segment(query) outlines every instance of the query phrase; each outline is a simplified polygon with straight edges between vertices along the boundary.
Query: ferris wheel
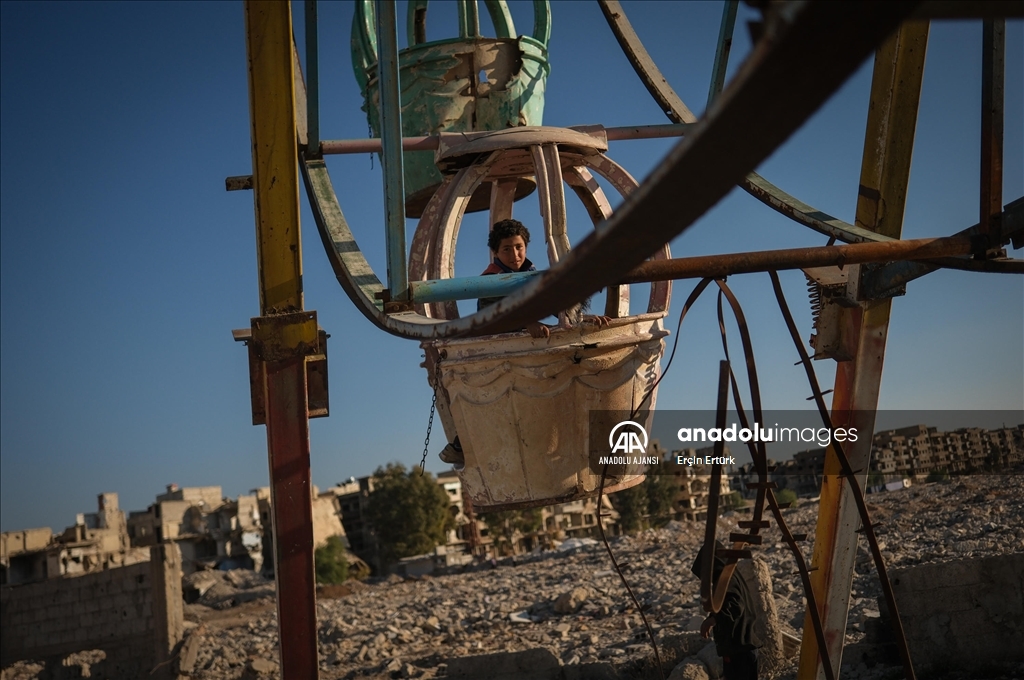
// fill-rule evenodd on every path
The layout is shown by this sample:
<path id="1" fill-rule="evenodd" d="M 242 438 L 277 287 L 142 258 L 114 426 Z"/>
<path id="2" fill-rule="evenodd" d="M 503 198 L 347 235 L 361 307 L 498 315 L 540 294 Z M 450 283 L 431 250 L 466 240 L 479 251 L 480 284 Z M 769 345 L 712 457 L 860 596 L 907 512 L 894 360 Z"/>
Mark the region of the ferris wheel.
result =
<path id="1" fill-rule="evenodd" d="M 1024 199 L 1002 204 L 1003 19 L 985 17 L 979 221 L 945 238 L 900 240 L 929 20 L 949 11 L 971 12 L 940 3 L 770 3 L 759 6 L 755 47 L 728 84 L 724 81 L 738 3 L 725 2 L 707 110 L 699 120 L 670 87 L 633 29 L 621 4 L 608 0 L 599 3 L 616 40 L 669 123 L 626 128 L 543 126 L 551 16 L 546 0 L 534 0 L 532 33 L 519 34 L 504 0 L 485 1 L 496 36 L 481 36 L 477 2 L 459 0 L 458 37 L 426 41 L 427 1 L 408 2 L 408 47 L 399 51 L 395 2 L 358 0 L 351 31 L 352 65 L 374 137 L 365 141 L 320 139 L 316 1 L 306 2 L 305 74 L 299 68 L 288 4 L 246 3 L 253 157 L 251 188 L 255 190 L 262 315 L 236 337 L 249 341 L 254 423 L 267 423 L 276 526 L 305 531 L 309 500 L 293 490 L 308 483 L 308 417 L 326 414 L 326 336 L 302 303 L 298 239 L 298 176 L 302 178 L 327 258 L 351 303 L 379 330 L 422 343 L 429 385 L 464 487 L 478 511 L 534 507 L 611 493 L 643 481 L 643 468 L 594 467 L 592 443 L 624 420 L 642 429 L 650 424 L 660 380 L 672 279 L 702 278 L 682 311 L 712 282 L 733 274 L 771 271 L 784 314 L 813 382 L 812 372 L 774 271 L 804 268 L 815 304 L 814 356 L 840 361 L 830 416 L 814 383 L 818 405 L 829 424 L 873 427 L 891 301 L 912 280 L 942 267 L 1000 273 L 1024 274 L 1024 262 L 1007 258 L 1003 246 L 1024 244 Z M 828 450 L 838 474 L 824 484 L 812 575 L 778 511 L 764 449 L 751 448 L 759 477 L 754 515 L 724 555 L 734 565 L 756 546 L 770 510 L 794 550 L 809 602 L 800 677 L 837 677 L 849 597 L 851 516 L 873 536 L 861 489 L 871 442 Z M 854 225 L 814 209 L 753 171 L 830 97 L 873 51 L 875 55 L 871 105 Z M 831 239 L 825 247 L 673 259 L 667 245 L 737 185 L 776 212 Z M 490 228 L 513 218 L 516 201 L 537 193 L 548 267 L 473 277 L 454 277 L 455 254 L 464 215 L 487 210 Z M 380 152 L 385 180 L 386 277 L 375 274 L 352 234 L 332 183 L 325 155 Z M 278 554 L 280 587 L 291 579 L 298 608 L 280 613 L 285 678 L 315 671 L 315 614 L 312 618 L 313 655 L 299 642 L 310 636 L 308 550 L 298 544 Z M 608 154 L 608 140 L 679 136 L 680 140 L 641 185 Z M 573 245 L 567 231 L 567 185 L 582 203 L 594 229 Z M 630 313 L 630 284 L 651 283 L 645 311 Z M 604 313 L 590 317 L 579 311 L 584 299 L 606 288 Z M 709 612 L 721 605 L 721 591 L 707 576 L 702 592 Z M 524 329 L 553 314 L 560 322 L 539 337 Z M 722 368 L 719 405 L 727 401 L 732 373 L 727 363 Z M 461 317 L 456 300 L 495 300 Z M 718 282 L 740 321 L 743 313 L 725 283 Z M 750 383 L 755 416 L 760 408 L 756 378 Z M 407 241 L 406 217 L 420 220 Z M 624 199 L 614 211 L 605 189 Z M 904 642 L 904 666 L 914 675 Z M 706 546 L 715 546 L 711 520 Z M 286 645 L 285 626 L 296 632 Z"/>

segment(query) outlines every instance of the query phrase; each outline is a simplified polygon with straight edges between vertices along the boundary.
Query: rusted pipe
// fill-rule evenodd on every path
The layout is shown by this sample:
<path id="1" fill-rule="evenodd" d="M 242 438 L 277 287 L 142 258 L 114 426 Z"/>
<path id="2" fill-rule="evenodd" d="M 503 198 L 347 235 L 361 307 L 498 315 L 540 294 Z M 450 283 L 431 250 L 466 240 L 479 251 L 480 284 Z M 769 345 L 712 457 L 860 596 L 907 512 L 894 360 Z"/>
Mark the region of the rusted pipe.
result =
<path id="1" fill-rule="evenodd" d="M 693 124 L 663 124 L 655 125 L 612 127 L 604 130 L 608 141 L 666 138 L 683 136 L 685 132 Z M 327 155 L 375 153 L 381 153 L 381 140 L 377 138 L 365 139 L 327 140 L 321 141 L 321 153 Z M 438 149 L 440 137 L 436 135 L 426 136 L 402 137 L 402 148 L 406 151 L 432 151 Z"/>
<path id="2" fill-rule="evenodd" d="M 638 283 L 662 280 L 711 277 L 715 278 L 735 274 L 813 267 L 907 260 L 924 260 L 941 257 L 969 254 L 972 250 L 971 238 L 963 236 L 952 236 L 939 238 L 896 240 L 880 242 L 762 251 L 671 259 L 646 262 L 633 269 L 620 283 Z"/>

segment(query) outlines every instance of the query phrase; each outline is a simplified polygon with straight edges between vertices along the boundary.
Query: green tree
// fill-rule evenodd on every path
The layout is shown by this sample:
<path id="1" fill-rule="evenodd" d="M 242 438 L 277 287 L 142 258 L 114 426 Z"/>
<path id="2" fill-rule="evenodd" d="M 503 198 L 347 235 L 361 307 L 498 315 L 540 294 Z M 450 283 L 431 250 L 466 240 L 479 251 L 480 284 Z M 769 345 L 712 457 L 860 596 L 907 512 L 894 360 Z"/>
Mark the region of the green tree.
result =
<path id="1" fill-rule="evenodd" d="M 521 535 L 527 535 L 538 531 L 542 528 L 543 522 L 542 512 L 540 508 L 523 510 L 512 510 L 484 513 L 479 516 L 487 526 L 493 541 L 497 544 L 501 538 L 510 546 L 512 554 L 516 554 L 516 544 L 515 537 L 517 532 Z"/>
<path id="2" fill-rule="evenodd" d="M 778 502 L 781 506 L 785 506 L 788 504 L 795 503 L 797 499 L 797 495 L 796 492 L 790 489 L 783 489 L 778 491 L 775 495 Z"/>
<path id="3" fill-rule="evenodd" d="M 867 481 L 867 485 L 870 489 L 870 487 L 882 486 L 885 484 L 885 477 L 881 472 L 877 471 L 871 471 L 868 475 Z"/>
<path id="4" fill-rule="evenodd" d="M 636 533 L 645 527 L 648 508 L 648 498 L 645 484 L 639 484 L 611 495 L 613 505 L 619 513 L 619 526 L 623 533 Z"/>
<path id="5" fill-rule="evenodd" d="M 721 497 L 721 505 L 726 510 L 734 510 L 742 507 L 746 504 L 741 493 L 738 491 L 734 491 Z"/>
<path id="6" fill-rule="evenodd" d="M 450 502 L 447 494 L 430 473 L 420 474 L 417 470 L 409 471 L 400 463 L 388 463 L 386 467 L 380 467 L 375 471 L 373 480 L 374 486 L 369 498 L 367 514 L 376 535 L 382 566 L 392 563 L 402 558 L 430 552 L 438 545 L 446 544 L 446 532 L 454 527 L 454 518 L 450 510 Z"/>
<path id="7" fill-rule="evenodd" d="M 943 468 L 930 472 L 926 479 L 926 483 L 943 482 L 948 482 L 950 477 L 949 473 Z"/>
<path id="8" fill-rule="evenodd" d="M 326 543 L 315 550 L 314 559 L 316 582 L 323 584 L 338 584 L 348 580 L 348 565 L 343 540 L 337 536 L 332 536 L 327 539 Z"/>
<path id="9" fill-rule="evenodd" d="M 657 527 L 663 526 L 671 520 L 679 487 L 676 477 L 664 462 L 656 467 L 652 467 L 648 470 L 646 479 L 643 485 L 647 500 L 646 508 L 650 523 Z"/>

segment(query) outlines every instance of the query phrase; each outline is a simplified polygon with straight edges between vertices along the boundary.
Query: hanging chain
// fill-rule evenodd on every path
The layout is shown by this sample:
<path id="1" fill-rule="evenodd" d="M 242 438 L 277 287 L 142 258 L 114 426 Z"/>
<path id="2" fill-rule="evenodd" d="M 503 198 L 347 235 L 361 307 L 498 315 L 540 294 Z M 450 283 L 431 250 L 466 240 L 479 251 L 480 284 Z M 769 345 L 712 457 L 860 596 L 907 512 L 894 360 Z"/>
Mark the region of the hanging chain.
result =
<path id="1" fill-rule="evenodd" d="M 420 464 L 420 475 L 424 474 L 425 466 L 425 462 L 428 454 L 431 435 L 432 426 L 436 408 L 437 394 L 437 390 L 440 383 L 440 364 L 441 358 L 440 354 L 435 362 L 433 393 L 431 404 L 430 411 L 424 444 L 424 448 Z"/>

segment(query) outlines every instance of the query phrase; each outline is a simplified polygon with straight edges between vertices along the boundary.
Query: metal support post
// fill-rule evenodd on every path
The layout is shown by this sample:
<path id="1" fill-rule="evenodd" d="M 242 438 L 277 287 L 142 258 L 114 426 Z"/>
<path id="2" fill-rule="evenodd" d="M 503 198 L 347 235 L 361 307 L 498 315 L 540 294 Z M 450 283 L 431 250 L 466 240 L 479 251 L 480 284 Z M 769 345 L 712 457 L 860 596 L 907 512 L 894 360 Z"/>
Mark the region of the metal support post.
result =
<path id="1" fill-rule="evenodd" d="M 983 23 L 981 146 L 980 227 L 982 233 L 989 236 L 990 247 L 997 248 L 1000 242 L 1001 226 L 999 217 L 1002 210 L 1004 77 L 1005 63 L 1005 19 L 986 19 Z"/>
<path id="2" fill-rule="evenodd" d="M 840 464 L 832 446 L 826 453 L 812 565 L 811 584 L 825 630 L 825 638 L 836 677 L 841 664 L 860 523 L 859 513 L 848 484 L 866 482 L 891 305 L 891 299 L 862 301 L 859 306 L 844 311 L 845 331 L 854 339 L 856 350 L 852 361 L 838 362 L 832 406 L 832 420 L 835 427 L 854 427 L 865 435 L 845 448 L 851 465 L 859 473 L 849 481 L 840 477 Z M 897 239 L 901 234 L 927 42 L 928 23 L 906 22 L 876 52 L 856 214 L 857 226 Z M 806 634 L 802 642 L 798 679 L 805 680 L 824 677 L 816 639 Z M 810 630 L 809 613 L 804 628 Z"/>
<path id="3" fill-rule="evenodd" d="M 307 158 L 317 158 L 321 156 L 320 145 L 319 122 L 318 32 L 318 13 L 317 0 L 306 0 L 305 5 L 306 70 L 307 122 L 307 134 L 308 144 L 306 154 Z"/>
<path id="4" fill-rule="evenodd" d="M 282 677 L 287 680 L 318 678 L 316 605 L 314 576 L 307 387 L 305 357 L 319 351 L 319 341 L 315 313 L 303 312 L 302 274 L 299 226 L 299 204 L 291 4 L 248 0 L 245 5 L 255 209 L 261 316 L 252 320 L 252 342 L 265 370 L 264 389 L 269 460 Z"/>
<path id="5" fill-rule="evenodd" d="M 396 20 L 396 9 L 394 0 L 376 0 L 378 59 L 378 78 L 380 98 L 380 127 L 382 140 L 386 221 L 388 284 L 391 301 L 408 300 L 408 281 L 405 218 L 405 203 L 402 126 Z"/>

